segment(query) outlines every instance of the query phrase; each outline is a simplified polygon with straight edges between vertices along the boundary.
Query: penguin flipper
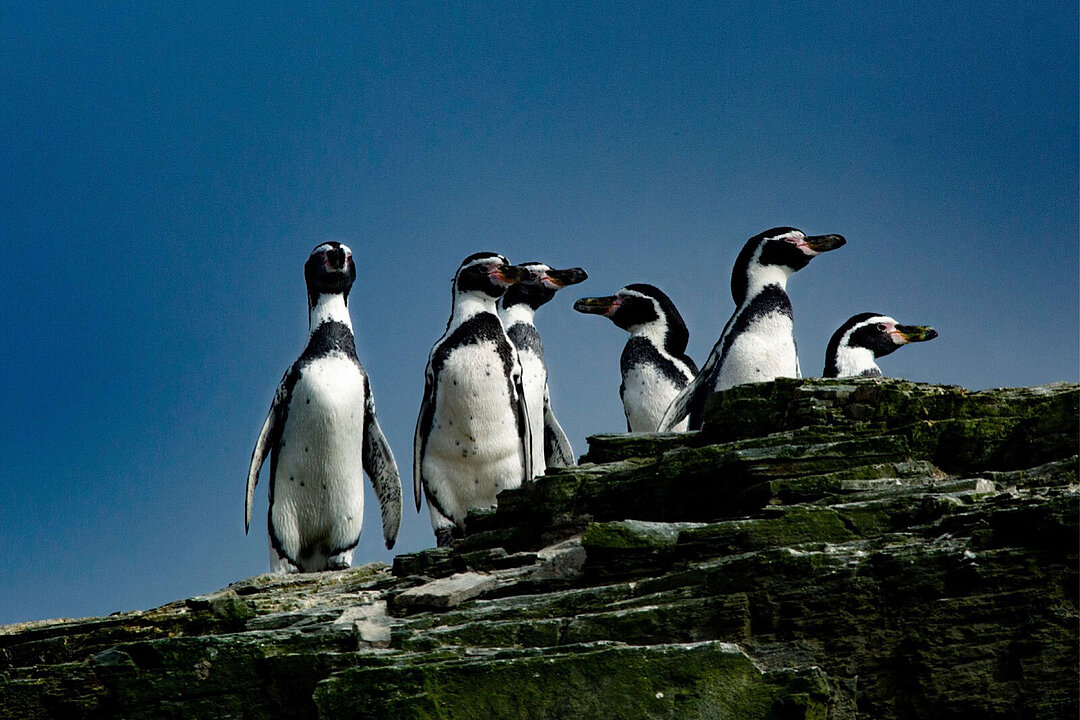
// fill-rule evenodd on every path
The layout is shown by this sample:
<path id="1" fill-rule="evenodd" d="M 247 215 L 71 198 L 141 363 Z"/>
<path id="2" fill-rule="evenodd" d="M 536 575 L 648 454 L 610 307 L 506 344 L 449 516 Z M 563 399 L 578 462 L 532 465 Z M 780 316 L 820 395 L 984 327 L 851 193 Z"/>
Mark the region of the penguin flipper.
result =
<path id="1" fill-rule="evenodd" d="M 425 439 L 430 431 L 434 406 L 434 380 L 430 361 L 426 371 L 426 382 L 421 406 L 414 435 L 413 487 L 416 511 L 420 511 L 423 492 L 422 465 L 425 448 Z"/>
<path id="2" fill-rule="evenodd" d="M 678 395 L 674 398 L 662 417 L 657 430 L 659 432 L 674 432 L 673 428 L 677 425 L 688 415 L 692 401 L 701 381 L 702 375 L 698 375 L 680 391 Z"/>
<path id="3" fill-rule="evenodd" d="M 524 470 L 522 480 L 523 484 L 533 479 L 532 456 L 532 435 L 520 364 L 516 364 L 513 379 L 516 395 L 516 408 L 518 432 L 523 451 L 523 462 Z"/>
<path id="4" fill-rule="evenodd" d="M 711 384 L 711 378 L 717 371 L 723 352 L 724 340 L 734 320 L 734 316 L 728 322 L 723 332 L 712 349 L 705 363 L 689 383 L 685 386 L 671 403 L 665 412 L 658 426 L 658 432 L 674 432 L 673 428 L 689 415 L 697 397 L 702 392 L 706 392 L 702 386 Z"/>
<path id="5" fill-rule="evenodd" d="M 568 439 L 555 417 L 550 405 L 549 394 L 545 390 L 544 407 L 544 438 L 546 466 L 551 467 L 568 467 L 576 465 L 572 448 Z"/>
<path id="6" fill-rule="evenodd" d="M 365 378 L 365 402 L 364 443 L 362 453 L 363 467 L 372 485 L 380 504 L 384 541 L 387 549 L 393 549 L 402 519 L 402 491 L 400 475 L 393 453 L 381 429 L 375 411 L 375 407 L 369 384 Z"/>
<path id="7" fill-rule="evenodd" d="M 245 535 L 249 530 L 255 491 L 260 470 L 267 457 L 280 439 L 284 424 L 284 420 L 288 391 L 287 386 L 292 367 L 282 379 L 263 424 L 253 450 L 248 472 L 245 502 Z"/>

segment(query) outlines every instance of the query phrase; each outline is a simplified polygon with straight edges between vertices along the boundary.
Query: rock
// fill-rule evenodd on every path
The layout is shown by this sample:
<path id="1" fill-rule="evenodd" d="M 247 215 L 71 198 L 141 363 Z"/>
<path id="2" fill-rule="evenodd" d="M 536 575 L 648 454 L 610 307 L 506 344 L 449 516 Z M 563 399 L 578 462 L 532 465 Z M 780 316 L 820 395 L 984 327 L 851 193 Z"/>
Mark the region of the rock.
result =
<path id="1" fill-rule="evenodd" d="M 455 574 L 446 578 L 442 578 L 408 590 L 394 597 L 393 604 L 395 610 L 405 613 L 426 609 L 446 609 L 451 608 L 495 588 L 498 583 L 496 578 L 488 574 L 468 572 Z"/>
<path id="2" fill-rule="evenodd" d="M 218 592 L 144 611 L 80 620 L 41 621 L 0 628 L 0 717 L 37 718 L 695 718 L 702 717 L 852 719 L 1077 717 L 1079 452 L 1078 385 L 969 392 L 961 388 L 863 379 L 788 381 L 737 387 L 709 398 L 703 430 L 687 434 L 597 436 L 578 467 L 559 469 L 499 497 L 498 510 L 470 513 L 464 538 L 452 546 L 397 556 L 392 570 L 378 563 L 340 572 L 250 577 Z"/>

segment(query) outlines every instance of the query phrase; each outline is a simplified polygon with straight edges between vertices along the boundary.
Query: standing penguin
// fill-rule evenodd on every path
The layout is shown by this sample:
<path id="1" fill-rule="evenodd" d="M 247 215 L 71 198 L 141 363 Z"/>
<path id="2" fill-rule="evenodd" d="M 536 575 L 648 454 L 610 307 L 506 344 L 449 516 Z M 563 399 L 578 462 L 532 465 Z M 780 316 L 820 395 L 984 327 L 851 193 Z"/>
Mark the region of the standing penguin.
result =
<path id="1" fill-rule="evenodd" d="M 622 380 L 620 391 L 629 432 L 656 432 L 663 414 L 672 401 L 697 373 L 697 366 L 685 352 L 689 337 L 687 328 L 680 314 L 668 296 L 656 287 L 648 284 L 631 284 L 606 297 L 582 298 L 575 303 L 574 309 L 582 313 L 603 315 L 631 334 L 622 352 L 620 361 Z M 685 430 L 688 423 L 684 420 L 674 426 L 675 431 Z"/>
<path id="2" fill-rule="evenodd" d="M 493 507 L 500 490 L 517 487 L 532 477 L 531 435 L 519 358 L 498 316 L 496 302 L 511 285 L 532 278 L 528 269 L 510 265 L 504 257 L 493 253 L 477 253 L 465 259 L 456 273 L 452 288 L 452 312 L 445 332 L 431 350 L 425 373 L 426 383 L 414 439 L 414 495 L 418 512 L 421 504 L 421 489 L 426 497 L 438 546 L 447 546 L 455 534 L 461 532 L 468 509 Z"/>
<path id="3" fill-rule="evenodd" d="M 521 264 L 533 274 L 532 280 L 517 283 L 510 287 L 499 301 L 499 317 L 517 353 L 522 369 L 522 382 L 530 420 L 533 476 L 542 476 L 547 467 L 567 467 L 575 464 L 572 446 L 552 412 L 547 381 L 548 375 L 541 338 L 534 324 L 535 314 L 538 308 L 551 300 L 559 289 L 584 281 L 588 274 L 581 268 L 556 270 L 543 263 L 532 262 Z"/>
<path id="4" fill-rule="evenodd" d="M 930 326 L 912 326 L 900 325 L 892 317 L 868 312 L 851 316 L 832 336 L 827 347 L 823 377 L 832 378 L 856 376 L 881 377 L 882 373 L 875 363 L 875 359 L 890 354 L 907 343 L 928 341 L 938 336 L 937 332 Z"/>
<path id="5" fill-rule="evenodd" d="M 272 572 L 308 572 L 348 569 L 361 534 L 364 499 L 362 475 L 366 471 L 380 504 L 385 545 L 389 549 L 394 546 L 401 518 L 401 482 L 395 459 L 379 425 L 367 375 L 357 358 L 347 298 L 357 272 L 350 249 L 336 241 L 314 247 L 304 267 L 309 309 L 309 339 L 302 354 L 285 373 L 256 442 L 249 467 L 245 509 L 245 531 L 249 528 L 256 482 L 266 456 L 270 456 L 268 529 Z"/>
<path id="6" fill-rule="evenodd" d="M 674 400 L 662 419 L 661 430 L 671 430 L 689 414 L 689 430 L 701 429 L 706 397 L 713 392 L 746 383 L 768 381 L 780 377 L 801 377 L 793 332 L 792 306 L 786 291 L 786 283 L 791 274 L 803 268 L 817 255 L 842 246 L 847 241 L 840 235 L 807 236 L 800 230 L 789 227 L 777 227 L 749 239 L 738 256 L 731 275 L 731 292 L 737 307 L 699 374 Z"/>

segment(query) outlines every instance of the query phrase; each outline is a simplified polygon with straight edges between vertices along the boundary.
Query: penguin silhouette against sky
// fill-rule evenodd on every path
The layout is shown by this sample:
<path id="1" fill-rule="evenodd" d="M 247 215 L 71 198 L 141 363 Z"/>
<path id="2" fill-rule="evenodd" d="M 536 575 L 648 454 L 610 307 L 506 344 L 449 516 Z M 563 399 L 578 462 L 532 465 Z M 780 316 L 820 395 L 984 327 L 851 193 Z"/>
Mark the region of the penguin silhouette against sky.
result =
<path id="1" fill-rule="evenodd" d="M 882 373 L 874 361 L 891 353 L 908 343 L 928 341 L 939 335 L 932 327 L 900 325 L 891 317 L 875 313 L 866 312 L 850 317 L 832 336 L 827 347 L 823 377 L 830 378 L 857 376 L 881 377 Z"/>
<path id="2" fill-rule="evenodd" d="M 562 467 L 575 465 L 573 450 L 551 407 L 548 385 L 548 372 L 544 357 L 543 343 L 534 323 L 536 311 L 554 297 L 557 291 L 567 286 L 579 283 L 587 279 L 587 273 L 581 268 L 557 270 L 543 263 L 531 262 L 520 265 L 532 273 L 532 279 L 512 285 L 499 301 L 499 316 L 510 339 L 517 350 L 522 368 L 522 382 L 531 425 L 532 467 L 534 476 L 544 475 L 546 467 Z"/>
<path id="3" fill-rule="evenodd" d="M 249 528 L 256 481 L 266 457 L 270 457 L 268 531 L 272 572 L 305 572 L 348 569 L 361 534 L 364 504 L 363 472 L 368 474 L 380 504 L 385 546 L 393 548 L 401 518 L 401 482 L 395 459 L 379 425 L 368 377 L 357 357 L 347 299 L 357 272 L 350 248 L 334 241 L 315 247 L 304 266 L 309 312 L 309 339 L 301 355 L 284 374 L 257 440 L 249 467 L 245 507 L 245 531 Z"/>
<path id="4" fill-rule="evenodd" d="M 841 235 L 808 236 L 800 230 L 789 227 L 776 227 L 749 239 L 738 256 L 731 274 L 731 290 L 736 309 L 697 377 L 675 398 L 661 422 L 661 430 L 671 430 L 689 415 L 688 429 L 700 429 L 706 400 L 709 394 L 741 384 L 772 380 L 779 377 L 801 377 L 794 338 L 792 306 L 785 289 L 790 275 L 805 267 L 816 256 L 844 245 L 846 241 Z"/>
<path id="5" fill-rule="evenodd" d="M 665 411 L 676 396 L 697 374 L 697 366 L 685 352 L 689 337 L 687 328 L 680 314 L 668 296 L 656 287 L 648 284 L 632 284 L 621 289 L 611 296 L 583 298 L 575 302 L 574 309 L 582 313 L 603 315 L 630 334 L 621 354 L 620 365 L 622 380 L 620 391 L 629 432 L 655 432 Z M 675 426 L 674 430 L 686 430 L 686 423 L 685 419 Z"/>
<path id="6" fill-rule="evenodd" d="M 464 259 L 453 280 L 451 316 L 446 329 L 431 350 L 425 373 L 425 388 L 414 438 L 414 495 L 418 512 L 422 494 L 427 499 L 432 525 L 439 546 L 444 546 L 463 531 L 468 509 L 493 507 L 500 490 L 517 487 L 532 477 L 531 433 L 519 357 L 498 316 L 496 302 L 511 285 L 533 277 L 527 268 L 510 265 L 504 257 L 493 253 L 477 253 Z"/>

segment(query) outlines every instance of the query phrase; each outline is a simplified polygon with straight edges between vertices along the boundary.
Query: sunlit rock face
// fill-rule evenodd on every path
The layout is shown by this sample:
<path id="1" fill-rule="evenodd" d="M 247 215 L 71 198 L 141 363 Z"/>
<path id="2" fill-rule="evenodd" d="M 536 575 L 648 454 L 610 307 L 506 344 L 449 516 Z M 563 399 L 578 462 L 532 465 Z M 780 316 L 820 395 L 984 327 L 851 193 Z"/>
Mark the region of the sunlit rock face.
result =
<path id="1" fill-rule="evenodd" d="M 446 548 L 398 556 L 392 568 L 377 564 L 339 572 L 250 578 L 215 593 L 144 611 L 93 619 L 45 621 L 0 628 L 0 717 L 39 718 L 956 718 L 1076 717 L 1077 705 L 1078 385 L 982 391 L 887 380 L 783 381 L 738 387 L 710 397 L 702 431 L 673 435 L 611 435 L 592 438 L 582 463 L 500 495 L 498 511 L 470 514 L 465 538 Z"/>

